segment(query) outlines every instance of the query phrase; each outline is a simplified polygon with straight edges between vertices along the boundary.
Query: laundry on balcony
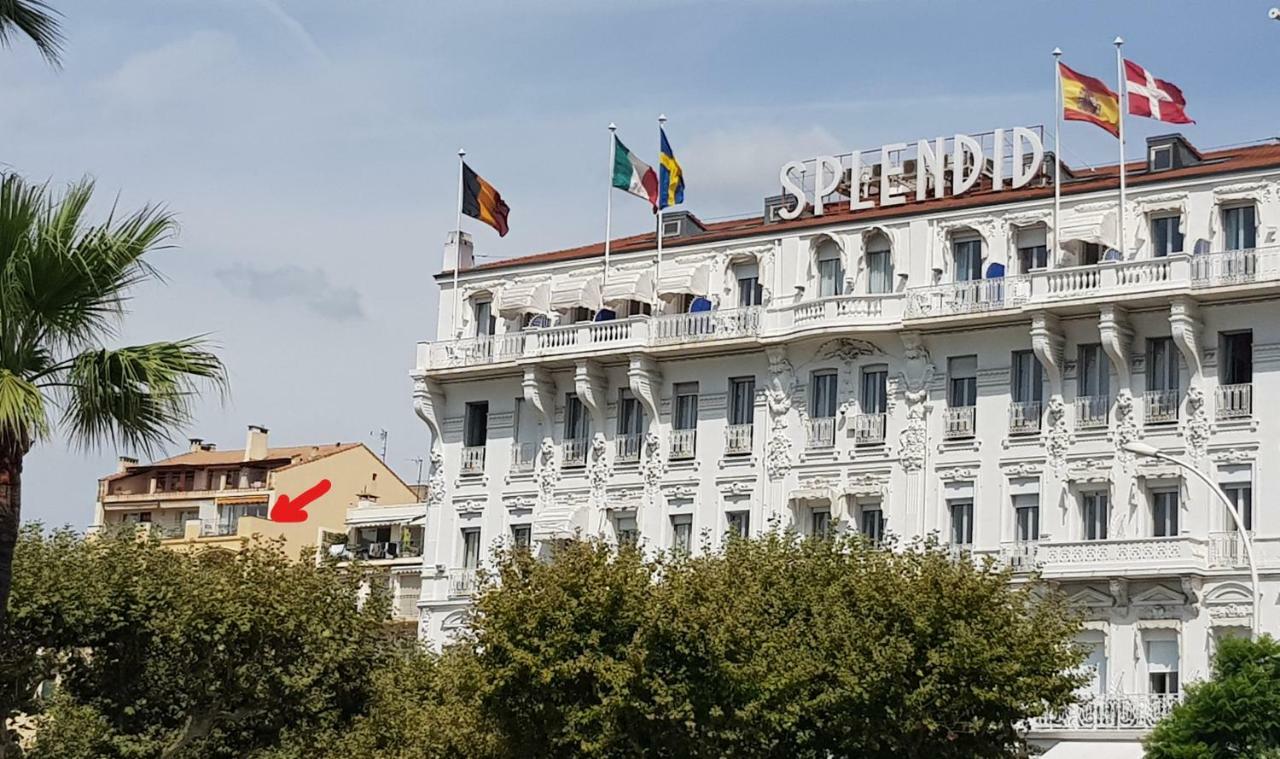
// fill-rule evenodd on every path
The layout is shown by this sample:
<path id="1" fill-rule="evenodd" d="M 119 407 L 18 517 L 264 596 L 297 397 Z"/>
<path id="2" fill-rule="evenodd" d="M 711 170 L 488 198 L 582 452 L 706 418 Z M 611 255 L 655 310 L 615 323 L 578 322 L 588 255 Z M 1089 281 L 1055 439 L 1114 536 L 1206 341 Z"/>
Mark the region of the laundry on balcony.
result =
<path id="1" fill-rule="evenodd" d="M 709 266 L 705 263 L 672 263 L 663 266 L 657 285 L 657 294 L 662 298 L 669 300 L 685 295 L 700 296 L 704 297 L 709 295 Z"/>
<path id="2" fill-rule="evenodd" d="M 641 270 L 621 271 L 610 272 L 608 279 L 601 293 L 601 300 L 607 305 L 624 304 L 629 301 L 644 303 L 652 303 L 654 296 L 654 284 L 652 271 L 648 269 Z"/>
<path id="3" fill-rule="evenodd" d="M 496 312 L 504 318 L 513 319 L 529 314 L 536 315 L 546 315 L 551 313 L 550 298 L 550 286 L 545 282 L 535 284 L 511 284 L 503 286 L 497 293 Z"/>
<path id="4" fill-rule="evenodd" d="M 600 291 L 599 277 L 583 277 L 568 279 L 554 283 L 551 289 L 550 308 L 556 311 L 567 311 L 579 307 L 594 311 L 600 310 L 602 303 Z"/>

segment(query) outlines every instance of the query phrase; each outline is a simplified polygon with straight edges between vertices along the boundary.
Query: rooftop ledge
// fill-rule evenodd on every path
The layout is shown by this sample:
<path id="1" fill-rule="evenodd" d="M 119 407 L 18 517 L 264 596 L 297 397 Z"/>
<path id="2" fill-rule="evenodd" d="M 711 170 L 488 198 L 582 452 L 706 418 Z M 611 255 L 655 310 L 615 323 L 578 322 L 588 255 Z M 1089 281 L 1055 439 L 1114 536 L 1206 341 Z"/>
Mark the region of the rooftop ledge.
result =
<path id="1" fill-rule="evenodd" d="M 932 322 L 944 323 L 957 317 L 990 317 L 996 321 L 1024 311 L 1067 310 L 1098 302 L 1164 302 L 1171 293 L 1192 292 L 1211 300 L 1215 291 L 1230 292 L 1237 288 L 1280 285 L 1280 246 L 1270 247 L 1104 263 L 1093 265 L 1041 270 L 1026 275 L 942 284 L 880 295 L 854 294 L 791 303 L 582 323 L 418 344 L 417 367 L 422 371 L 436 371 L 605 352 L 643 350 L 658 353 L 675 346 L 685 348 L 705 343 L 721 345 L 734 341 L 773 342 L 834 328 L 857 331 L 878 331 L 926 327 Z"/>

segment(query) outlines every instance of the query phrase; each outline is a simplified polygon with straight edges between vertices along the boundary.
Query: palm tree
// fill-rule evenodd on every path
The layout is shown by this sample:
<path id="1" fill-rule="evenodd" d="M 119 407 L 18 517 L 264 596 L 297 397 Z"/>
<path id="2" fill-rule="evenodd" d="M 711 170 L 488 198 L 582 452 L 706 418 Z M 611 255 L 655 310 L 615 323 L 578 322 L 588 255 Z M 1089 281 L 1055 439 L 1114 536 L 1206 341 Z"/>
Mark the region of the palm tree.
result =
<path id="1" fill-rule="evenodd" d="M 29 38 L 48 62 L 56 66 L 60 63 L 63 39 L 58 20 L 59 15 L 45 0 L 0 0 L 0 47 L 8 47 L 14 35 L 19 33 Z"/>
<path id="2" fill-rule="evenodd" d="M 34 444 L 48 439 L 57 425 L 71 442 L 85 449 L 108 443 L 148 453 L 171 438 L 171 431 L 188 423 L 199 386 L 207 384 L 224 393 L 227 380 L 224 366 L 200 337 L 117 348 L 103 346 L 116 335 L 132 286 L 160 277 L 143 256 L 166 246 L 177 227 L 172 215 L 152 205 L 120 218 L 113 209 L 104 222 L 90 223 L 85 216 L 95 188 L 87 179 L 74 184 L 60 197 L 13 174 L 0 174 L 0 632 L 5 626 L 13 554 L 19 526 L 23 459 Z"/>

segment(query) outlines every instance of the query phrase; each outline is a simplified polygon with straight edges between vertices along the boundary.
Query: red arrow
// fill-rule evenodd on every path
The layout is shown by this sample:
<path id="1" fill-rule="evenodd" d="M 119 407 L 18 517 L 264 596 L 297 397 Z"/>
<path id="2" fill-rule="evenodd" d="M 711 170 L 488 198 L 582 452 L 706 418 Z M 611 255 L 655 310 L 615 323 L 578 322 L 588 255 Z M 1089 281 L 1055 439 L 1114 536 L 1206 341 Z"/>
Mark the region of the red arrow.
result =
<path id="1" fill-rule="evenodd" d="M 286 495 L 282 494 L 278 496 L 269 516 L 271 521 L 286 523 L 292 523 L 305 522 L 308 516 L 305 511 L 308 505 L 329 491 L 332 483 L 327 479 L 323 479 L 315 485 L 304 491 L 292 500 Z"/>

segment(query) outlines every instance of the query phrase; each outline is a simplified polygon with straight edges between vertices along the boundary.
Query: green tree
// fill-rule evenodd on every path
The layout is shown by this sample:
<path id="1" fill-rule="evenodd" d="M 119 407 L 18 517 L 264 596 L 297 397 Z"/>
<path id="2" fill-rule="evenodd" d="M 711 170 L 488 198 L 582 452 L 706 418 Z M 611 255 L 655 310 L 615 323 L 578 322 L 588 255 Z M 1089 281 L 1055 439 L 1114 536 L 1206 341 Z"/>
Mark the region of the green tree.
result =
<path id="1" fill-rule="evenodd" d="M 35 443 L 48 439 L 57 423 L 72 442 L 88 447 L 110 443 L 149 452 L 155 446 L 170 439 L 171 432 L 188 422 L 199 382 L 206 381 L 223 391 L 227 379 L 222 362 L 197 338 L 116 348 L 103 347 L 116 336 L 132 287 L 159 276 L 144 256 L 166 245 L 176 228 L 172 215 L 152 205 L 121 217 L 113 211 L 103 221 L 90 222 L 87 209 L 93 195 L 93 184 L 86 180 L 70 186 L 59 198 L 45 185 L 28 183 L 15 174 L 0 175 L 0 630 L 4 625 L 11 582 L 11 564 L 20 521 L 22 461 Z"/>
<path id="2" fill-rule="evenodd" d="M 1059 596 L 1034 585 L 1011 586 L 1009 573 L 949 559 L 945 551 L 925 542 L 886 551 L 851 537 L 822 541 L 776 532 L 755 541 L 732 541 L 725 549 L 691 558 L 646 559 L 634 549 L 616 552 L 597 542 L 568 542 L 546 563 L 518 550 L 501 557 L 494 584 L 476 599 L 471 628 L 459 647 L 475 659 L 480 724 L 492 730 L 497 756 L 552 757 L 895 757 L 1014 757 L 1024 749 L 1017 727 L 1026 719 L 1070 702 L 1081 678 L 1071 673 L 1083 656 L 1073 642 L 1079 626 Z"/>
<path id="3" fill-rule="evenodd" d="M 1188 687 L 1184 701 L 1157 725 L 1146 742 L 1146 756 L 1151 759 L 1280 759 L 1280 644 L 1268 635 L 1258 640 L 1230 639 L 1222 641 L 1214 660 L 1211 678 Z"/>
<path id="4" fill-rule="evenodd" d="M 358 602 L 361 571 L 289 560 L 278 546 L 258 546 L 237 554 L 216 550 L 183 554 L 127 532 L 84 539 L 63 531 L 45 538 L 36 526 L 26 526 L 18 548 L 9 635 L 2 648 L 9 692 L 31 695 L 38 681 L 56 679 L 56 695 L 41 721 L 31 759 L 184 759 L 234 757 L 308 757 L 364 709 L 373 692 L 373 677 L 387 661 L 389 600 L 383 592 Z"/>
<path id="5" fill-rule="evenodd" d="M 42 0 L 0 0 L 0 47 L 9 47 L 13 37 L 20 34 L 31 40 L 46 60 L 55 65 L 60 63 L 63 39 L 58 20 L 59 14 L 47 3 Z"/>

